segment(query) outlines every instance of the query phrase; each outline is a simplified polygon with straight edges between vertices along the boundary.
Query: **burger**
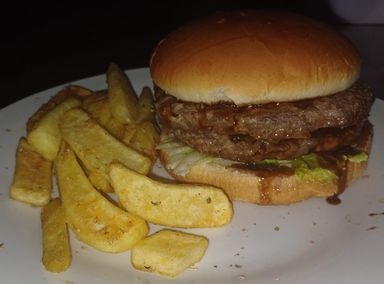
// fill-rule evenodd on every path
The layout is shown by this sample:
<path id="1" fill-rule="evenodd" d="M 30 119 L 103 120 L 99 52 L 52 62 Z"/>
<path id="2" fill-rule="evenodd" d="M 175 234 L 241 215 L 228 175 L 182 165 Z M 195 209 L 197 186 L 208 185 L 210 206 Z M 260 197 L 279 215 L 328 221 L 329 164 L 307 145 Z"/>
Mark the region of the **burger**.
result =
<path id="1" fill-rule="evenodd" d="M 351 42 L 327 25 L 301 15 L 279 11 L 255 10 L 257 11 L 221 12 L 192 22 L 167 35 L 155 48 L 150 61 L 150 71 L 155 85 L 156 111 L 162 129 L 161 142 L 158 148 L 161 161 L 169 173 L 178 181 L 215 185 L 223 189 L 231 199 L 260 204 L 290 204 L 312 197 L 327 197 L 329 202 L 336 203 L 340 201 L 338 197 L 351 183 L 362 175 L 367 165 L 373 133 L 368 117 L 374 98 L 369 88 L 358 81 L 361 64 L 359 53 Z"/>

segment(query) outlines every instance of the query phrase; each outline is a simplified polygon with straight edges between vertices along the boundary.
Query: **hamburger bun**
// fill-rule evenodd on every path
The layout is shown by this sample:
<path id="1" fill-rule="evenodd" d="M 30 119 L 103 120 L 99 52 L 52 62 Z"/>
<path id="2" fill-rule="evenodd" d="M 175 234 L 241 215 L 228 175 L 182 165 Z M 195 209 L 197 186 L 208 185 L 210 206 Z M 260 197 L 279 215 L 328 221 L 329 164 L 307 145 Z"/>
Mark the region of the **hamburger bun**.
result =
<path id="1" fill-rule="evenodd" d="M 215 103 L 221 101 L 229 101 L 237 105 L 248 104 L 262 104 L 273 102 L 293 101 L 330 95 L 350 87 L 358 78 L 360 71 L 360 57 L 355 47 L 344 37 L 330 27 L 304 16 L 285 12 L 257 10 L 234 13 L 230 12 L 223 12 L 191 23 L 170 34 L 158 44 L 153 53 L 150 61 L 151 75 L 155 84 L 165 91 L 181 100 L 200 103 Z"/>

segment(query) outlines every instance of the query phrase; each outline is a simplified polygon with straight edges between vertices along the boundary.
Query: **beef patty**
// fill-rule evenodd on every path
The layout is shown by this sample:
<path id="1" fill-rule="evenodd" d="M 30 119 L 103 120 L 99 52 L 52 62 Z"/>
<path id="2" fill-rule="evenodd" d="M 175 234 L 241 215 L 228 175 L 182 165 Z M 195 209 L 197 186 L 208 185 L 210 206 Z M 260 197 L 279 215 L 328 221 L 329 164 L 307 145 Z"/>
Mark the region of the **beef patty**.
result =
<path id="1" fill-rule="evenodd" d="M 239 106 L 226 102 L 214 104 L 206 104 L 181 101 L 174 97 L 165 93 L 159 88 L 155 88 L 157 112 L 161 123 L 168 131 L 173 133 L 178 139 L 204 153 L 229 159 L 245 162 L 257 162 L 263 159 L 291 159 L 312 151 L 327 151 L 332 150 L 341 145 L 350 145 L 357 139 L 368 118 L 370 108 L 374 99 L 370 89 L 358 83 L 346 90 L 329 96 L 293 102 L 271 103 L 263 105 L 249 105 Z"/>

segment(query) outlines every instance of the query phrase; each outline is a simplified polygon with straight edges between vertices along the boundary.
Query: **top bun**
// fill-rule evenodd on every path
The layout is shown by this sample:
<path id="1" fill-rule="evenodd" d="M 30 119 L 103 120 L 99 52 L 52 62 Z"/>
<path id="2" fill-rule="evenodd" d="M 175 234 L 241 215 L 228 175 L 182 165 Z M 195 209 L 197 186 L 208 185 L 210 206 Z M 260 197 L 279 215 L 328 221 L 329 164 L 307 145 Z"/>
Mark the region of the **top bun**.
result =
<path id="1" fill-rule="evenodd" d="M 150 64 L 151 74 L 155 84 L 168 93 L 184 101 L 208 103 L 227 101 L 240 105 L 245 104 L 262 104 L 272 102 L 292 101 L 329 95 L 346 89 L 357 80 L 360 70 L 360 57 L 354 46 L 345 38 L 331 28 L 312 19 L 300 15 L 278 11 L 257 10 L 240 12 L 221 12 L 200 20 L 195 21 L 173 32 L 160 42 L 152 54 Z"/>

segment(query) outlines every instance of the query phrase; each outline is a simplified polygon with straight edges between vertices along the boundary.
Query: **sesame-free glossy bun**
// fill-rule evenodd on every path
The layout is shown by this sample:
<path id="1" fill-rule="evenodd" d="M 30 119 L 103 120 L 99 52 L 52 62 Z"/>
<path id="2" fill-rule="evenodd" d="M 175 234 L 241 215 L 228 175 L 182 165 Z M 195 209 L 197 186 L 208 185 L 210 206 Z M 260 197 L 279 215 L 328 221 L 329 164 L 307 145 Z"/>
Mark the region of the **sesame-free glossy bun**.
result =
<path id="1" fill-rule="evenodd" d="M 329 27 L 309 18 L 295 14 L 277 11 L 256 10 L 240 12 L 221 12 L 209 17 L 192 22 L 171 33 L 157 45 L 152 55 L 150 63 L 151 74 L 155 84 L 170 94 L 185 101 L 208 103 L 215 103 L 219 101 L 229 101 L 239 105 L 244 104 L 262 104 L 270 102 L 292 101 L 328 95 L 348 88 L 358 78 L 360 69 L 360 57 L 354 46 L 344 37 Z"/>

